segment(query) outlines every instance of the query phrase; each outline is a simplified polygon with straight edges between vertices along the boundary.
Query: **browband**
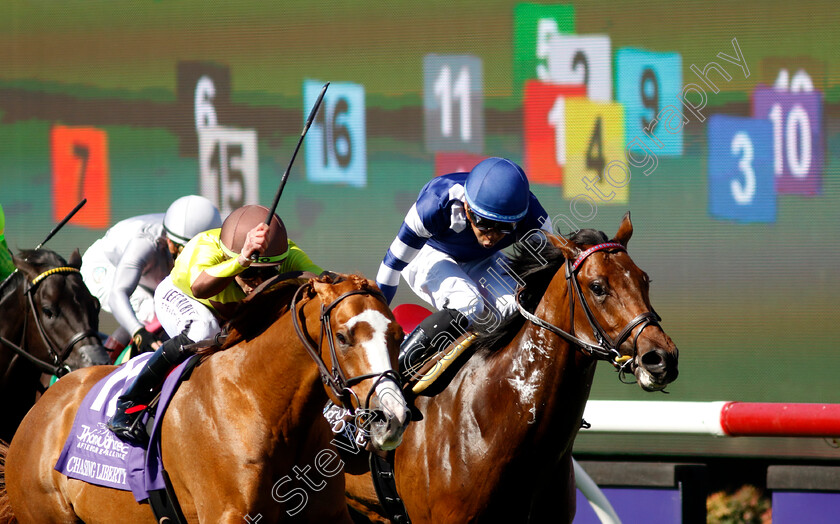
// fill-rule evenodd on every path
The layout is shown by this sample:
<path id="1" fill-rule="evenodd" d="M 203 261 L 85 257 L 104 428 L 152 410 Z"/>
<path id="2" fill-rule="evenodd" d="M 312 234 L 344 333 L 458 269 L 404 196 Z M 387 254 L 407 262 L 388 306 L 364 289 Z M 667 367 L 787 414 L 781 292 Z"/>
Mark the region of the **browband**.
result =
<path id="1" fill-rule="evenodd" d="M 608 242 L 593 246 L 582 252 L 574 262 L 571 267 L 573 273 L 583 262 L 591 254 L 601 250 L 610 249 L 618 249 L 626 252 L 626 247 L 618 242 Z"/>

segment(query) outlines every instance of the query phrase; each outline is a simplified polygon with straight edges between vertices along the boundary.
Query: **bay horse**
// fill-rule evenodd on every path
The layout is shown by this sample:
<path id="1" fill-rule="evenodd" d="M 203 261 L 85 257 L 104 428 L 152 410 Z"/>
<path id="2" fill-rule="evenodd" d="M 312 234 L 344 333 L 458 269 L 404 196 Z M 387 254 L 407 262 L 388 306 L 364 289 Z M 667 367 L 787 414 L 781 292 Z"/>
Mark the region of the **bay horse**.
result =
<path id="1" fill-rule="evenodd" d="M 575 485 L 571 453 L 591 386 L 597 359 L 612 361 L 622 376 L 632 372 L 643 390 L 662 390 L 677 377 L 678 348 L 660 326 L 649 300 L 649 278 L 629 257 L 626 248 L 633 230 L 628 212 L 612 241 L 601 231 L 581 230 L 568 239 L 540 233 L 541 241 L 519 245 L 508 271 L 518 280 L 520 313 L 478 335 L 470 348 L 475 352 L 439 394 L 413 399 L 423 419 L 413 421 L 392 459 L 398 492 L 413 523 L 458 524 L 480 522 L 571 522 L 575 512 Z M 369 475 L 346 474 L 348 505 L 372 521 L 387 522 Z"/>
<path id="2" fill-rule="evenodd" d="M 176 392 L 163 418 L 161 432 L 162 458 L 184 515 L 189 523 L 296 522 L 352 523 L 344 498 L 344 481 L 338 457 L 325 466 L 322 452 L 331 448 L 332 433 L 321 412 L 328 399 L 352 409 L 381 410 L 385 421 L 370 430 L 373 449 L 390 450 L 398 445 L 409 418 L 394 368 L 402 332 L 375 283 L 358 275 L 279 282 L 239 307 L 223 350 L 209 350 Z M 29 413 L 9 446 L 4 472 L 9 504 L 16 520 L 22 523 L 133 523 L 156 522 L 149 505 L 137 503 L 130 492 L 101 487 L 68 478 L 53 470 L 84 394 L 113 369 L 110 365 L 74 371 L 49 389 Z"/>
<path id="3" fill-rule="evenodd" d="M 13 259 L 18 270 L 5 282 L 0 293 L 0 378 L 0 438 L 8 443 L 26 412 L 31 408 L 42 389 L 40 377 L 44 374 L 61 376 L 72 370 L 93 365 L 109 363 L 108 355 L 98 334 L 100 304 L 83 282 L 80 272 L 81 260 L 78 250 L 74 250 L 68 262 L 52 250 L 21 250 Z"/>

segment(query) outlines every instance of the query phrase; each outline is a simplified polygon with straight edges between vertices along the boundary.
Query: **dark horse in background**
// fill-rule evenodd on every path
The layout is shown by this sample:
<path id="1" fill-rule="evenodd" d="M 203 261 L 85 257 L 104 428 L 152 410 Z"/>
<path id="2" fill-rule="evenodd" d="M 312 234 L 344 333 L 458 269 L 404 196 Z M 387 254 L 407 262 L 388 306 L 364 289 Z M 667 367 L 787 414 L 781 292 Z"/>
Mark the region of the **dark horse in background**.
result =
<path id="1" fill-rule="evenodd" d="M 111 363 L 98 335 L 99 303 L 84 284 L 80 273 L 81 257 L 76 249 L 68 262 L 52 250 L 21 250 L 13 259 L 18 270 L 0 289 L 0 374 L 0 440 L 10 441 L 25 414 L 34 404 L 39 393 L 44 390 L 40 380 L 43 374 L 61 376 L 71 370 L 89 366 Z"/>
<path id="2" fill-rule="evenodd" d="M 416 397 L 414 404 L 423 417 L 411 423 L 393 457 L 397 487 L 412 522 L 434 524 L 489 522 L 522 523 L 572 522 L 575 511 L 575 483 L 572 462 L 573 443 L 581 424 L 597 361 L 603 358 L 619 368 L 620 376 L 632 373 L 644 391 L 662 390 L 677 377 L 678 349 L 662 328 L 649 300 L 649 277 L 629 257 L 626 247 L 633 231 L 628 213 L 612 241 L 602 232 L 583 229 L 568 239 L 544 235 L 542 245 L 520 250 L 511 262 L 512 273 L 520 280 L 519 313 L 479 336 L 470 348 L 474 354 L 438 395 Z M 369 475 L 346 475 L 348 504 L 375 522 L 386 522 Z"/>

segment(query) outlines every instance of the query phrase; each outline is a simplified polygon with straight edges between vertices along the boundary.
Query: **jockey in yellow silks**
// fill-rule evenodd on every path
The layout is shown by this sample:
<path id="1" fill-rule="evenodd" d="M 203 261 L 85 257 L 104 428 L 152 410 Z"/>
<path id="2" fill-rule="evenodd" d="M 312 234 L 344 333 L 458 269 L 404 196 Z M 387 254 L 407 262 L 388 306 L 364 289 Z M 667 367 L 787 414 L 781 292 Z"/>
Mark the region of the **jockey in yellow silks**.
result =
<path id="1" fill-rule="evenodd" d="M 198 341 L 210 338 L 219 333 L 221 324 L 230 319 L 236 305 L 263 280 L 281 273 L 319 274 L 323 271 L 293 242 L 287 238 L 285 226 L 276 214 L 272 215 L 270 224 L 264 223 L 269 211 L 264 206 L 248 205 L 233 211 L 224 221 L 221 228 L 207 231 L 198 235 L 188 242 L 176 260 L 170 275 L 164 279 L 155 291 L 155 310 L 160 323 L 171 338 L 155 351 L 135 380 L 119 398 L 116 413 L 107 426 L 121 439 L 134 442 L 142 442 L 147 438 L 141 424 L 135 424 L 135 420 L 160 386 L 169 371 L 193 353 L 185 347 Z"/>

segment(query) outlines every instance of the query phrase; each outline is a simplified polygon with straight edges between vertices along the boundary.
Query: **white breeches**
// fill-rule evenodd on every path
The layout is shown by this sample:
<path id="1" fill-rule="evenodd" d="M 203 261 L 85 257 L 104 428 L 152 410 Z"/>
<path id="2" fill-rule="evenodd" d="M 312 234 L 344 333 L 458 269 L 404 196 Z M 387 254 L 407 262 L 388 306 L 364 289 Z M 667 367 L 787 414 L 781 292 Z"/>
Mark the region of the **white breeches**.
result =
<path id="1" fill-rule="evenodd" d="M 503 252 L 499 251 L 484 259 L 465 263 L 458 263 L 452 257 L 426 244 L 402 272 L 403 277 L 414 292 L 422 299 L 438 310 L 444 307 L 457 310 L 472 319 L 486 314 L 488 305 L 504 318 L 508 316 L 516 310 L 514 297 L 516 282 L 505 270 L 507 258 Z"/>
<path id="2" fill-rule="evenodd" d="M 158 319 L 169 336 L 174 337 L 181 333 L 189 326 L 186 336 L 195 342 L 210 338 L 219 333 L 221 329 L 218 321 L 210 308 L 180 291 L 172 282 L 170 277 L 166 277 L 156 289 L 154 299 Z"/>

